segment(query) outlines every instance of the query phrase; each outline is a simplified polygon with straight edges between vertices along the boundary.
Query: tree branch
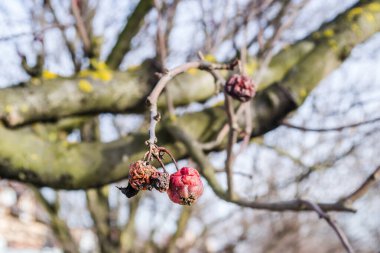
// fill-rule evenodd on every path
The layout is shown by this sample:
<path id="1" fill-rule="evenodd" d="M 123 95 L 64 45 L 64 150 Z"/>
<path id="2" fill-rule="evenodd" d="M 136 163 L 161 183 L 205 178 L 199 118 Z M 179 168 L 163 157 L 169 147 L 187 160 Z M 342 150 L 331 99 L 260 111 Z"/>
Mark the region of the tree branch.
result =
<path id="1" fill-rule="evenodd" d="M 283 211 L 309 211 L 314 209 L 305 204 L 305 200 L 299 199 L 287 201 L 273 202 L 263 202 L 249 201 L 242 199 L 235 194 L 231 198 L 228 193 L 219 183 L 215 173 L 216 169 L 212 166 L 207 157 L 200 148 L 198 143 L 175 123 L 168 123 L 166 126 L 169 131 L 175 138 L 183 143 L 192 159 L 198 164 L 201 173 L 207 181 L 209 185 L 217 196 L 226 201 L 245 207 L 256 209 L 261 209 L 280 212 Z M 351 212 L 355 211 L 339 202 L 334 203 L 318 203 L 322 210 L 329 211 L 345 211 Z"/>
<path id="2" fill-rule="evenodd" d="M 77 0 L 72 0 L 71 3 L 72 10 L 74 17 L 76 21 L 76 25 L 78 32 L 79 36 L 81 39 L 83 43 L 83 47 L 84 51 L 87 55 L 90 53 L 91 49 L 91 44 L 88 31 L 87 30 L 82 17 L 81 14 L 79 6 L 79 1 Z"/>
<path id="3" fill-rule="evenodd" d="M 80 70 L 80 61 L 79 63 L 76 59 L 75 51 L 75 47 L 73 43 L 69 41 L 69 39 L 65 32 L 65 26 L 60 23 L 58 16 L 51 2 L 51 0 L 46 0 L 45 3 L 50 11 L 53 17 L 55 23 L 59 24 L 58 29 L 59 29 L 65 45 L 71 58 L 74 67 L 74 71 L 77 72 Z"/>
<path id="4" fill-rule="evenodd" d="M 0 120 L 4 121 L 6 125 L 12 127 L 29 124 L 38 121 L 53 121 L 65 117 L 77 115 L 91 115 L 102 112 L 121 113 L 128 111 L 143 111 L 145 98 L 148 96 L 151 87 L 146 77 L 151 74 L 146 71 L 144 64 L 140 70 L 125 72 L 111 72 L 112 79 L 106 83 L 94 77 L 60 78 L 49 80 L 44 80 L 42 85 L 37 86 L 33 85 L 22 87 L 13 87 L 0 89 Z M 212 78 L 205 73 L 194 77 L 190 74 L 184 74 L 176 78 L 171 86 L 170 92 L 173 96 L 173 102 L 175 106 L 185 105 L 194 101 L 203 101 L 215 94 L 214 86 L 210 85 Z M 159 107 L 165 107 L 165 97 L 161 97 L 158 102 Z M 187 84 L 192 82 L 195 82 L 191 87 Z M 83 81 L 87 81 L 86 86 L 83 86 Z"/>
<path id="5" fill-rule="evenodd" d="M 146 134 L 138 133 L 110 143 L 91 143 L 69 144 L 65 142 L 51 142 L 42 140 L 24 129 L 10 130 L 0 125 L 0 177 L 59 188 L 75 189 L 99 186 L 125 178 L 128 172 L 128 165 L 130 161 L 139 159 L 144 155 Z M 354 46 L 380 30 L 380 10 L 369 7 L 371 3 L 380 4 L 378 0 L 360 2 L 363 10 L 352 19 L 349 10 L 334 22 L 336 47 L 331 47 L 328 42 L 321 41 L 298 62 L 282 81 L 265 88 L 258 93 L 251 103 L 254 112 L 252 137 L 259 136 L 277 127 L 287 114 L 298 107 L 314 87 L 327 75 L 341 63 L 340 53 L 349 51 Z M 132 81 L 131 76 L 120 74 L 118 83 L 110 81 L 106 86 L 101 82 L 93 82 L 94 87 L 91 93 L 82 92 L 76 80 L 65 79 L 61 84 L 44 85 L 25 88 L 11 88 L 0 90 L 0 113 L 3 120 L 14 125 L 39 119 L 60 118 L 55 115 L 68 116 L 75 114 L 107 111 L 114 112 L 123 112 L 130 108 L 135 108 L 142 104 L 141 98 L 149 91 L 149 87 L 140 82 L 137 77 Z M 219 107 L 213 107 L 199 112 L 186 114 L 178 118 L 178 124 L 194 139 L 200 142 L 214 140 L 226 122 L 225 111 Z M 213 93 L 212 81 L 205 82 L 202 90 L 192 88 L 192 82 L 199 82 L 196 78 L 188 75 L 190 82 L 179 82 L 185 90 L 178 90 L 178 98 L 183 98 L 195 91 L 195 96 L 203 97 L 203 92 L 208 88 L 212 90 L 209 94 Z M 187 157 L 187 150 L 171 139 L 167 131 L 159 128 L 160 144 L 174 151 L 174 156 L 180 158 Z M 185 103 L 178 100 L 173 91 L 175 86 L 171 85 L 174 103 Z M 364 13 L 373 16 L 376 22 L 369 22 Z M 357 34 L 352 29 L 353 24 L 362 32 Z M 299 202 L 293 202 L 290 208 L 300 207 Z M 162 106 L 166 105 L 163 97 Z M 16 148 L 13 143 L 18 143 Z"/>
<path id="6" fill-rule="evenodd" d="M 126 53 L 130 50 L 131 44 L 132 39 L 138 32 L 143 24 L 145 15 L 153 8 L 153 0 L 140 0 L 134 11 L 129 18 L 125 26 L 119 35 L 115 45 L 113 48 L 106 61 L 107 65 L 112 69 L 116 70 L 121 63 Z"/>
<path id="7" fill-rule="evenodd" d="M 350 194 L 342 198 L 342 199 L 339 201 L 345 205 L 350 205 L 358 199 L 362 197 L 376 182 L 380 180 L 380 166 L 378 166 L 375 170 L 359 187 Z"/>
<path id="8" fill-rule="evenodd" d="M 380 117 L 375 118 L 371 119 L 356 123 L 346 125 L 342 126 L 326 128 L 315 128 L 299 126 L 284 121 L 280 124 L 282 125 L 289 128 L 309 132 L 307 131 L 314 132 L 326 132 L 337 131 L 341 131 L 348 128 L 353 128 L 364 125 L 369 124 L 376 123 L 374 122 L 380 121 Z"/>
<path id="9" fill-rule="evenodd" d="M 116 252 L 118 247 L 117 242 L 113 240 L 112 235 L 112 228 L 110 222 L 110 209 L 108 201 L 108 195 L 109 187 L 107 186 L 102 188 L 96 189 L 90 189 L 86 192 L 87 202 L 87 206 L 93 220 L 94 224 L 94 228 L 99 241 L 98 244 L 102 252 Z"/>
<path id="10" fill-rule="evenodd" d="M 227 116 L 229 128 L 227 147 L 226 149 L 227 153 L 225 164 L 225 168 L 227 179 L 227 184 L 228 194 L 230 198 L 232 198 L 234 194 L 234 180 L 233 167 L 235 156 L 233 151 L 233 147 L 234 145 L 237 141 L 238 137 L 238 129 L 235 112 L 234 111 L 233 102 L 232 98 L 228 96 L 226 92 L 224 92 L 225 102 L 225 108 Z"/>
<path id="11" fill-rule="evenodd" d="M 90 78 L 86 78 L 92 86 L 91 92 L 83 92 L 79 87 L 80 76 L 76 78 L 65 79 L 43 80 L 48 85 L 0 89 L 0 118 L 12 127 L 36 121 L 54 119 L 67 116 L 103 112 L 123 112 L 132 107 L 139 105 L 148 94 L 150 89 L 147 78 L 138 79 L 137 75 L 144 77 L 152 76 L 152 70 L 143 67 L 140 71 L 133 73 L 124 73 L 112 72 L 112 80 L 105 85 L 103 81 Z M 260 85 L 261 90 L 271 87 L 273 83 L 280 82 L 282 87 L 289 91 L 295 101 L 300 105 L 314 87 L 326 76 L 332 71 L 337 68 L 355 45 L 361 43 L 375 33 L 380 30 L 380 12 L 375 8 L 370 8 L 371 4 L 378 4 L 380 1 L 362 1 L 354 8 L 362 8 L 364 11 L 352 17 L 349 10 L 330 23 L 322 27 L 320 31 L 313 33 L 319 35 L 319 39 L 311 39 L 311 36 L 282 51 L 273 58 L 267 69 L 263 72 L 262 81 Z M 206 73 L 200 73 L 196 75 L 183 75 L 177 80 L 181 87 L 187 87 L 178 93 L 172 89 L 176 86 L 171 84 L 171 93 L 175 105 L 205 100 L 214 94 L 214 89 L 207 83 L 211 81 Z M 268 97 L 268 102 L 277 105 L 278 101 L 267 93 Z M 374 21 L 369 21 L 368 16 L 374 17 Z M 328 31 L 329 37 L 321 36 Z"/>
<path id="12" fill-rule="evenodd" d="M 148 97 L 146 101 L 150 108 L 151 121 L 150 122 L 149 137 L 150 135 L 149 142 L 150 144 L 154 144 L 157 140 L 155 132 L 156 124 L 160 119 L 160 115 L 157 108 L 158 99 L 160 95 L 167 85 L 173 78 L 182 73 L 189 70 L 194 68 L 207 71 L 214 69 L 233 69 L 235 65 L 234 63 L 228 64 L 214 64 L 201 61 L 203 62 L 189 62 L 167 71 L 160 79 Z"/>
<path id="13" fill-rule="evenodd" d="M 42 194 L 39 189 L 31 185 L 28 185 L 34 193 L 36 198 L 46 211 L 49 216 L 50 226 L 55 236 L 61 245 L 65 253 L 79 253 L 78 246 L 75 241 L 71 234 L 70 230 L 66 223 L 59 216 L 58 204 L 56 203 L 55 205 L 48 202 L 48 201 Z"/>
<path id="14" fill-rule="evenodd" d="M 325 219 L 326 221 L 331 227 L 337 235 L 342 244 L 348 253 L 354 253 L 354 251 L 351 245 L 348 240 L 347 236 L 345 234 L 338 226 L 335 221 L 331 219 L 331 218 L 326 212 L 321 209 L 319 205 L 309 201 L 304 200 L 303 202 L 307 205 L 311 207 L 319 216 L 321 218 Z"/>

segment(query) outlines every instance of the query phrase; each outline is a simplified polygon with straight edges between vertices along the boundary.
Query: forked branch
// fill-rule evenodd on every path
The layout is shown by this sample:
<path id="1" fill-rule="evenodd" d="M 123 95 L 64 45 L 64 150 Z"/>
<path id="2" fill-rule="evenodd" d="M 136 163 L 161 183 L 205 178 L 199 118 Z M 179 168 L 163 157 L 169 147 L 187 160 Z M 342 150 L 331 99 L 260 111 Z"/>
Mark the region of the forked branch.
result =
<path id="1" fill-rule="evenodd" d="M 342 244 L 348 253 L 352 253 L 355 251 L 354 250 L 349 241 L 347 237 L 343 231 L 336 223 L 326 212 L 321 209 L 319 205 L 309 201 L 305 200 L 303 200 L 303 202 L 314 210 L 319 216 L 321 218 L 325 219 L 326 221 L 329 225 L 334 231 L 337 235 Z"/>
<path id="2" fill-rule="evenodd" d="M 151 121 L 150 122 L 149 134 L 150 138 L 148 139 L 149 144 L 153 144 L 157 142 L 157 138 L 155 133 L 156 125 L 160 119 L 160 115 L 157 108 L 157 102 L 160 95 L 168 83 L 174 78 L 178 75 L 190 69 L 198 69 L 208 71 L 212 69 L 233 69 L 236 65 L 235 61 L 229 64 L 215 64 L 207 62 L 201 61 L 197 61 L 195 62 L 190 62 L 186 63 L 164 73 L 147 99 L 147 103 L 150 108 Z"/>
<path id="3" fill-rule="evenodd" d="M 216 176 L 215 172 L 216 170 L 209 161 L 206 155 L 200 147 L 196 140 L 195 140 L 173 122 L 166 124 L 166 127 L 173 137 L 184 144 L 187 149 L 190 156 L 198 165 L 201 173 L 207 181 L 209 185 L 217 196 L 229 202 L 234 203 L 240 206 L 256 209 L 261 209 L 280 212 L 287 211 L 309 211 L 314 210 L 301 199 L 297 199 L 288 201 L 268 202 L 261 202 L 244 200 L 234 193 L 232 197 L 223 189 Z M 338 201 L 339 202 L 325 203 L 318 203 L 318 206 L 325 211 L 334 211 L 355 212 L 355 210 Z"/>

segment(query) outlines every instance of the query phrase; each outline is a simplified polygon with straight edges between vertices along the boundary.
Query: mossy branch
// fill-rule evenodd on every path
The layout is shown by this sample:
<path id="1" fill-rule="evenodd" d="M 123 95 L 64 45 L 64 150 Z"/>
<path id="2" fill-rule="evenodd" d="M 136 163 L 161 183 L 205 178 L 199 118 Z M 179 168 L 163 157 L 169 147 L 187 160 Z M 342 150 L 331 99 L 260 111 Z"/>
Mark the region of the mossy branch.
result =
<path id="1" fill-rule="evenodd" d="M 68 189 L 88 188 L 104 185 L 127 177 L 129 163 L 142 157 L 146 148 L 144 143 L 147 138 L 147 133 L 137 133 L 110 143 L 83 143 L 51 142 L 44 140 L 25 130 L 12 130 L 0 125 L 0 177 L 14 179 L 39 185 Z M 251 103 L 254 113 L 252 121 L 255 127 L 251 136 L 259 136 L 277 127 L 284 118 L 301 104 L 309 93 L 325 76 L 338 67 L 343 60 L 342 53 L 350 52 L 351 48 L 380 30 L 380 0 L 374 1 L 361 1 L 358 5 L 347 11 L 329 24 L 335 27 L 333 33 L 321 30 L 325 37 L 314 41 L 313 48 L 305 53 L 286 75 L 284 79 L 261 90 Z M 57 118 L 84 113 L 109 111 L 120 112 L 134 108 L 142 102 L 144 97 L 150 90 L 147 84 L 141 83 L 135 74 L 135 80 L 127 74 L 120 73 L 119 84 L 98 82 L 90 96 L 81 93 L 76 79 L 63 79 L 62 83 L 22 88 L 8 88 L 0 91 L 0 117 L 8 123 L 18 124 L 48 118 Z M 218 106 L 198 112 L 186 114 L 178 118 L 178 125 L 194 139 L 200 142 L 206 142 L 214 140 L 226 122 L 225 111 Z M 212 78 L 208 75 L 210 81 L 201 85 L 197 84 L 201 75 L 193 76 L 180 76 L 189 80 L 180 84 L 185 90 L 178 89 L 178 97 L 173 92 L 173 99 L 189 97 L 189 93 L 198 94 L 208 93 L 204 100 L 214 92 L 203 91 L 211 86 Z M 173 140 L 165 129 L 160 129 L 157 134 L 160 138 L 160 144 L 175 152 L 174 157 L 181 158 L 188 156 L 187 150 L 177 142 Z M 33 106 L 30 111 L 25 110 L 24 104 Z M 330 42 L 334 39 L 336 44 Z M 175 86 L 173 83 L 171 93 Z M 164 98 L 162 104 L 165 105 Z"/>

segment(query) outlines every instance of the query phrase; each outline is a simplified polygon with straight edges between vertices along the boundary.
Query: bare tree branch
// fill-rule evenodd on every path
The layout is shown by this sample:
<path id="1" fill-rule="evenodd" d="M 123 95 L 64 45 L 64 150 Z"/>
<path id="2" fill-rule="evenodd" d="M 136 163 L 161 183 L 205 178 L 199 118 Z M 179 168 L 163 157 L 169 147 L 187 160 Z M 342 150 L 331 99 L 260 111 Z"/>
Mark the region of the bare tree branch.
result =
<path id="1" fill-rule="evenodd" d="M 75 72 L 78 72 L 80 69 L 80 64 L 76 59 L 75 48 L 72 42 L 71 43 L 65 33 L 65 26 L 63 25 L 58 26 L 58 27 L 61 33 L 61 35 L 63 39 L 70 56 L 74 67 Z M 45 3 L 50 10 L 53 16 L 54 20 L 57 24 L 60 24 L 60 22 L 51 2 L 51 0 L 46 0 Z"/>
<path id="2" fill-rule="evenodd" d="M 380 117 L 376 117 L 376 118 L 371 119 L 356 123 L 346 125 L 342 126 L 326 128 L 315 128 L 299 126 L 284 121 L 280 124 L 282 125 L 289 128 L 309 132 L 326 132 L 337 131 L 341 131 L 348 128 L 353 128 L 364 125 L 376 123 L 376 122 L 380 121 Z"/>
<path id="3" fill-rule="evenodd" d="M 374 172 L 370 174 L 364 182 L 355 190 L 350 194 L 342 198 L 341 198 L 339 202 L 343 203 L 345 205 L 350 205 L 354 202 L 360 198 L 376 183 L 380 180 L 380 166 L 378 166 L 374 171 Z"/>
<path id="4" fill-rule="evenodd" d="M 110 223 L 110 207 L 108 201 L 108 196 L 109 186 L 97 189 L 91 189 L 86 192 L 87 202 L 87 206 L 92 218 L 94 225 L 95 232 L 98 237 L 98 245 L 102 252 L 116 252 L 118 247 L 117 243 L 112 236 L 112 227 Z"/>
<path id="5" fill-rule="evenodd" d="M 27 181 L 39 185 L 45 185 L 57 188 L 85 188 L 102 185 L 124 178 L 128 172 L 128 161 L 141 158 L 145 149 L 144 143 L 147 135 L 140 133 L 132 135 L 128 138 L 108 143 L 82 143 L 73 145 L 62 142 L 51 142 L 45 141 L 22 129 L 16 131 L 0 126 L 0 135 L 2 139 L 0 145 L 0 175 L 5 178 Z M 347 52 L 356 44 L 362 42 L 380 29 L 380 22 L 370 22 L 363 13 L 358 13 L 355 19 L 348 19 L 349 10 L 344 14 L 340 16 L 330 24 L 334 26 L 335 35 L 328 39 L 335 39 L 338 47 L 331 47 L 326 43 L 320 42 L 297 56 L 298 64 L 294 67 L 294 71 L 290 71 L 282 81 L 265 88 L 257 94 L 251 105 L 254 110 L 252 136 L 258 136 L 276 128 L 286 115 L 302 103 L 311 90 L 317 86 L 320 80 L 337 68 L 342 62 L 340 50 Z M 149 88 L 143 85 L 136 85 L 123 83 L 119 85 L 98 83 L 90 93 L 82 92 L 77 82 L 72 80 L 70 85 L 46 85 L 24 88 L 18 88 L 1 89 L 0 94 L 0 117 L 6 122 L 10 122 L 16 125 L 38 119 L 50 118 L 62 114 L 66 116 L 82 113 L 96 113 L 104 111 L 121 112 L 126 110 L 131 104 L 135 106 L 140 105 L 144 92 L 140 90 L 133 94 L 130 86 L 139 89 Z M 197 142 L 206 142 L 214 139 L 226 122 L 225 112 L 222 108 L 214 107 L 200 112 L 187 114 L 178 118 L 178 122 Z M 165 130 L 160 130 L 160 141 L 162 145 L 167 145 L 168 149 L 176 151 L 174 156 L 179 158 L 186 157 L 186 149 L 173 148 L 179 144 L 172 141 Z M 367 7 L 368 2 L 360 2 L 361 7 L 372 14 L 375 20 L 380 20 L 380 10 Z M 353 32 L 347 22 L 355 24 L 362 33 Z M 38 159 L 30 155 L 30 150 L 35 150 Z M 15 143 L 19 143 L 17 150 L 12 149 Z M 35 101 L 42 101 L 36 108 Z M 203 95 L 198 89 L 196 95 Z M 191 89 L 191 85 L 187 84 L 187 89 Z M 209 83 L 205 83 L 205 87 L 210 87 Z M 181 94 L 188 94 L 187 90 Z M 297 47 L 294 52 L 299 52 Z M 125 80 L 121 76 L 119 80 Z M 52 101 L 55 107 L 51 107 Z M 24 115 L 28 116 L 26 121 Z"/>
<path id="6" fill-rule="evenodd" d="M 118 69 L 126 53 L 130 50 L 131 44 L 132 39 L 138 32 L 143 24 L 145 15 L 153 8 L 153 0 L 140 0 L 134 11 L 128 19 L 127 23 L 119 35 L 116 43 L 108 57 L 106 61 L 107 65 L 112 69 Z"/>
<path id="7" fill-rule="evenodd" d="M 321 218 L 325 219 L 327 223 L 328 223 L 338 236 L 342 244 L 348 253 L 354 253 L 354 250 L 349 242 L 347 237 L 344 232 L 340 229 L 334 220 L 324 211 L 323 211 L 319 205 L 309 201 L 305 200 L 303 200 L 304 203 L 312 208 L 319 216 Z"/>
<path id="8" fill-rule="evenodd" d="M 232 98 L 227 95 L 225 91 L 224 93 L 225 101 L 225 108 L 227 116 L 229 128 L 227 148 L 226 147 L 227 155 L 225 163 L 225 167 L 227 178 L 227 184 L 228 194 L 231 199 L 233 196 L 234 189 L 233 184 L 233 162 L 235 158 L 233 151 L 233 147 L 237 140 L 238 129 L 237 122 L 232 102 Z"/>
<path id="9" fill-rule="evenodd" d="M 78 33 L 83 43 L 83 47 L 86 54 L 89 54 L 91 50 L 91 43 L 88 31 L 87 30 L 84 22 L 82 18 L 81 13 L 79 6 L 79 1 L 77 0 L 72 0 L 71 3 L 72 11 L 74 15 L 76 22 Z"/>
<path id="10" fill-rule="evenodd" d="M 229 64 L 214 64 L 206 62 L 190 62 L 181 65 L 171 70 L 168 70 L 160 79 L 148 97 L 146 101 L 150 108 L 151 117 L 149 135 L 150 135 L 149 142 L 151 145 L 157 142 L 155 131 L 156 125 L 160 119 L 160 115 L 158 112 L 157 106 L 158 98 L 161 93 L 169 82 L 175 77 L 180 74 L 190 69 L 195 68 L 208 71 L 210 69 L 230 69 L 234 68 L 236 64 L 233 63 Z"/>
<path id="11" fill-rule="evenodd" d="M 228 194 L 222 187 L 218 181 L 215 174 L 215 169 L 208 160 L 207 156 L 203 152 L 197 143 L 175 123 L 167 123 L 166 126 L 169 131 L 175 138 L 183 143 L 189 154 L 197 163 L 201 172 L 216 195 L 226 201 L 245 207 L 256 209 L 262 209 L 272 211 L 302 211 L 304 210 L 309 211 L 314 209 L 307 205 L 306 206 L 303 199 L 298 199 L 289 201 L 273 202 L 259 202 L 244 200 L 235 194 L 230 198 Z M 334 203 L 318 203 L 322 210 L 329 211 L 345 211 L 351 212 L 355 211 L 339 202 Z"/>
<path id="12" fill-rule="evenodd" d="M 34 193 L 36 198 L 39 202 L 44 208 L 49 216 L 50 222 L 50 226 L 55 236 L 60 243 L 65 253 L 79 253 L 78 246 L 75 241 L 71 234 L 70 229 L 67 225 L 64 220 L 59 217 L 58 202 L 60 200 L 56 200 L 56 203 L 54 204 L 49 203 L 47 199 L 43 196 L 39 189 L 31 185 L 28 185 Z"/>

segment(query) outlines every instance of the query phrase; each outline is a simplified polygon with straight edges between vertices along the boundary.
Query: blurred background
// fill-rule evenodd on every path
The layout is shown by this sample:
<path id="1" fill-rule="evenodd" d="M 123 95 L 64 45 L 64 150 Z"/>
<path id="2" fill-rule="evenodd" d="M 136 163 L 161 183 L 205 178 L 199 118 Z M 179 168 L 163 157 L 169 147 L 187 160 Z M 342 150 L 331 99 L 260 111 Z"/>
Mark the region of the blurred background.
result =
<path id="1" fill-rule="evenodd" d="M 301 41 L 312 41 L 317 45 L 325 43 L 333 47 L 334 35 L 347 28 L 339 26 L 339 17 L 343 15 L 352 20 L 358 19 L 357 33 L 363 33 L 379 22 L 380 1 L 360 1 L 371 5 L 375 14 L 364 15 L 361 7 L 354 7 L 359 1 L 351 0 L 252 0 L 160 0 L 153 2 L 146 0 L 76 0 L 70 1 L 48 0 L 2 0 L 0 5 L 0 99 L 4 98 L 1 92 L 15 86 L 28 87 L 48 85 L 56 80 L 74 80 L 88 70 L 98 73 L 100 81 L 107 82 L 112 73 L 134 73 L 149 59 L 154 61 L 155 69 L 149 69 L 150 76 L 166 68 L 170 69 L 191 60 L 197 60 L 199 50 L 210 62 L 228 62 L 235 58 L 245 57 L 247 74 L 257 82 L 259 88 L 274 73 L 269 71 L 276 56 Z M 219 199 L 203 178 L 205 193 L 196 204 L 190 207 L 184 207 L 171 203 L 166 195 L 158 192 L 141 193 L 135 198 L 127 199 L 115 186 L 126 186 L 127 179 L 97 188 L 74 190 L 56 184 L 55 188 L 36 186 L 1 173 L 0 185 L 0 252 L 283 252 L 345 252 L 341 242 L 331 227 L 314 212 L 274 212 L 244 207 Z M 234 146 L 236 157 L 233 167 L 236 192 L 248 199 L 266 202 L 303 198 L 321 202 L 334 202 L 355 190 L 380 165 L 380 34 L 375 31 L 367 38 L 352 45 L 352 51 L 333 70 L 322 74 L 314 87 L 304 94 L 305 98 L 297 109 L 286 115 L 285 123 L 250 140 L 246 148 L 241 149 L 241 141 Z M 148 110 L 143 110 L 95 112 L 74 127 L 62 128 L 53 135 L 49 127 L 58 123 L 31 122 L 8 131 L 30 131 L 51 142 L 64 142 L 70 145 L 86 142 L 116 143 L 121 138 L 131 138 L 148 124 Z M 358 212 L 333 212 L 328 214 L 340 225 L 356 252 L 380 252 L 380 184 L 375 184 L 352 205 Z M 177 116 L 201 111 L 223 101 L 223 95 L 212 93 L 207 99 L 191 100 L 174 108 Z M 221 185 L 226 186 L 224 168 L 227 150 L 209 151 L 208 158 L 215 167 Z M 82 126 L 89 121 L 97 123 L 97 140 L 87 140 Z M 2 152 L 7 149 L 0 148 L 0 170 L 5 168 Z M 186 158 L 179 161 L 181 167 L 195 162 Z M 81 90 L 92 92 L 92 86 L 82 84 Z M 321 62 L 315 58 L 315 69 L 326 59 L 321 56 Z M 323 28 L 329 23 L 334 24 L 332 32 Z M 290 56 L 278 65 L 286 65 L 292 61 Z M 313 65 L 301 67 L 297 70 L 314 69 Z M 189 80 L 198 78 L 192 73 L 187 73 Z M 2 103 L 0 112 L 8 110 Z M 9 128 L 6 121 L 0 128 Z M 170 164 L 167 169 L 173 171 L 174 167 Z M 13 144 L 16 153 L 18 143 Z M 210 88 L 214 85 L 209 77 Z"/>

